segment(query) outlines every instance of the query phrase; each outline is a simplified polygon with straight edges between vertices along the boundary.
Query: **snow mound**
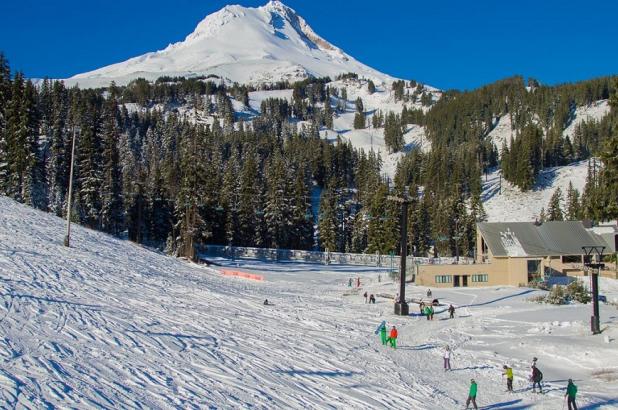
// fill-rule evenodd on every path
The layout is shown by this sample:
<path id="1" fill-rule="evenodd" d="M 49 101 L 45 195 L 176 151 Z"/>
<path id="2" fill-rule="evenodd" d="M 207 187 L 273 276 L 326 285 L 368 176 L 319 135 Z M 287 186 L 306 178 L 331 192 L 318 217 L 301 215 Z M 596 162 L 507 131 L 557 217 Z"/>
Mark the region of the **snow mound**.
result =
<path id="1" fill-rule="evenodd" d="M 271 1 L 266 5 L 256 8 L 250 8 L 237 5 L 227 6 L 217 12 L 206 17 L 185 40 L 171 45 L 160 51 L 152 52 L 118 63 L 72 77 L 66 81 L 68 85 L 78 84 L 82 87 L 95 87 L 108 86 L 113 79 L 117 84 L 123 85 L 138 77 L 154 80 L 164 75 L 189 77 L 207 75 L 215 75 L 228 81 L 246 84 L 272 83 L 283 80 L 296 81 L 312 76 L 317 77 L 329 76 L 333 78 L 339 74 L 351 72 L 379 81 L 392 80 L 390 76 L 381 73 L 359 62 L 315 33 L 305 20 L 292 9 L 277 1 Z"/>

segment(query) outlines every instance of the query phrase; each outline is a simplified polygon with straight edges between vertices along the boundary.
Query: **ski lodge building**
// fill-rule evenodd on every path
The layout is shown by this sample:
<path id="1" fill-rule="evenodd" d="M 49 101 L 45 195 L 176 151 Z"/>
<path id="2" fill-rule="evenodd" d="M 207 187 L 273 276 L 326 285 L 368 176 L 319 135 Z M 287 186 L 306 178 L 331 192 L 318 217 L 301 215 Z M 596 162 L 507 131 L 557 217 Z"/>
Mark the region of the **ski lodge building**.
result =
<path id="1" fill-rule="evenodd" d="M 503 285 L 520 286 L 552 276 L 578 276 L 585 275 L 583 246 L 605 246 L 604 255 L 617 253 L 618 242 L 618 228 L 615 224 L 600 226 L 593 228 L 580 221 L 558 221 L 539 223 L 526 222 L 506 223 L 477 223 L 476 252 L 474 264 L 417 265 L 415 283 L 422 286 L 439 287 L 466 287 Z M 616 278 L 616 268 L 612 263 L 611 270 L 602 270 L 601 275 Z"/>

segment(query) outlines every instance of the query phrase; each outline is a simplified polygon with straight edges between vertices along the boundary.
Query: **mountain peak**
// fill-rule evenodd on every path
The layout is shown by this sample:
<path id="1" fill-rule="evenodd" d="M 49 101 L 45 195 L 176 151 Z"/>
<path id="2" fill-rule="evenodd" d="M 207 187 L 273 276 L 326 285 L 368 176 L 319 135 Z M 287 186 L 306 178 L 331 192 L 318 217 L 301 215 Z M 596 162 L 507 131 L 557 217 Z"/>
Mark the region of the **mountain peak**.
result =
<path id="1" fill-rule="evenodd" d="M 112 80 L 121 85 L 139 77 L 154 80 L 164 75 L 189 77 L 207 75 L 216 75 L 229 82 L 248 83 L 272 83 L 284 80 L 296 81 L 311 77 L 334 77 L 339 74 L 351 72 L 380 81 L 392 78 L 359 62 L 317 34 L 297 12 L 280 1 L 272 0 L 261 7 L 253 8 L 236 5 L 229 5 L 204 18 L 184 40 L 159 51 L 149 53 L 87 73 L 72 77 L 67 83 L 94 87 L 107 86 Z"/>

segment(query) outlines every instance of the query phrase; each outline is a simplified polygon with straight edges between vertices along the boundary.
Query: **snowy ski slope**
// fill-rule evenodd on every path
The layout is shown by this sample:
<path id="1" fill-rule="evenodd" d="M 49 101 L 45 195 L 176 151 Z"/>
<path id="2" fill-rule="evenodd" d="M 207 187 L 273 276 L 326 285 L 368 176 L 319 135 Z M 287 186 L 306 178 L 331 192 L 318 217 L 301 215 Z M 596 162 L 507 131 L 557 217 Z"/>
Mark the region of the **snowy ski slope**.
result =
<path id="1" fill-rule="evenodd" d="M 384 296 L 396 293 L 396 284 L 386 281 L 386 271 L 372 268 L 220 260 L 225 265 L 266 276 L 264 283 L 224 277 L 211 269 L 193 265 L 81 227 L 74 228 L 72 249 L 63 248 L 64 221 L 0 196 L 0 330 L 0 408 L 42 408 L 117 409 L 121 408 L 186 409 L 210 408 L 311 409 L 337 408 L 462 409 L 470 377 L 479 381 L 479 405 L 486 409 L 561 408 L 566 378 L 573 377 L 581 391 L 581 409 L 618 407 L 618 358 L 615 353 L 618 321 L 615 307 L 602 306 L 603 337 L 588 336 L 589 306 L 548 307 L 524 301 L 538 291 L 516 288 L 434 290 L 434 297 L 458 305 L 456 320 L 446 320 L 440 308 L 433 323 L 416 316 L 405 318 L 392 316 L 392 301 Z M 381 346 L 373 331 L 383 319 L 400 329 L 399 347 L 397 351 Z M 526 377 L 531 356 L 537 356 L 546 381 L 546 395 L 532 395 Z M 503 362 L 515 368 L 515 393 L 507 396 L 500 372 Z M 446 343 L 453 347 L 453 372 L 442 372 L 441 353 Z M 617 281 L 603 281 L 601 289 L 610 299 L 618 297 Z M 346 287 L 348 277 L 360 275 L 364 287 L 357 292 Z M 376 305 L 364 305 L 361 295 L 366 290 L 379 296 Z M 425 291 L 411 286 L 409 296 L 420 297 Z M 261 304 L 267 297 L 275 306 Z"/>

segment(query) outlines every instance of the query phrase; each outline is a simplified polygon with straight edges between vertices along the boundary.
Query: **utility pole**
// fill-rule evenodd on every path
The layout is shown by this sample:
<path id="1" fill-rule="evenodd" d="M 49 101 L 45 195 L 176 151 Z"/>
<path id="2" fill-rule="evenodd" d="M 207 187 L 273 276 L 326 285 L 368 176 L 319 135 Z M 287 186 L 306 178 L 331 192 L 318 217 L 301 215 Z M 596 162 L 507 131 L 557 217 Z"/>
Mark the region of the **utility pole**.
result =
<path id="1" fill-rule="evenodd" d="M 456 262 L 458 265 L 459 263 L 459 253 L 458 242 L 460 238 L 459 231 L 458 222 L 459 224 L 459 219 L 456 218 L 455 221 L 455 234 L 453 237 L 453 238 L 455 241 Z"/>
<path id="2" fill-rule="evenodd" d="M 402 205 L 401 224 L 401 238 L 400 267 L 400 284 L 399 299 L 395 304 L 394 312 L 396 315 L 407 316 L 409 315 L 409 307 L 406 301 L 405 296 L 406 267 L 407 251 L 407 236 L 408 206 L 411 201 L 409 197 L 409 187 L 406 186 L 404 192 L 404 197 L 402 198 L 388 195 L 387 199 L 393 201 L 400 203 Z"/>
<path id="3" fill-rule="evenodd" d="M 591 285 L 593 308 L 593 315 L 591 318 L 591 330 L 593 334 L 597 334 L 601 333 L 600 328 L 599 297 L 598 280 L 599 270 L 605 266 L 602 262 L 602 258 L 605 246 L 583 246 L 582 248 L 587 258 L 584 261 L 585 266 L 591 269 Z M 594 251 L 594 257 L 595 261 L 592 260 L 592 255 Z"/>
<path id="4" fill-rule="evenodd" d="M 73 131 L 71 158 L 70 175 L 68 191 L 67 212 L 67 230 L 66 235 L 64 239 L 64 246 L 70 247 L 70 241 L 71 221 L 72 199 L 73 176 L 74 172 L 74 159 L 76 136 L 76 128 L 74 125 Z"/>

